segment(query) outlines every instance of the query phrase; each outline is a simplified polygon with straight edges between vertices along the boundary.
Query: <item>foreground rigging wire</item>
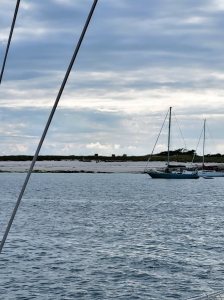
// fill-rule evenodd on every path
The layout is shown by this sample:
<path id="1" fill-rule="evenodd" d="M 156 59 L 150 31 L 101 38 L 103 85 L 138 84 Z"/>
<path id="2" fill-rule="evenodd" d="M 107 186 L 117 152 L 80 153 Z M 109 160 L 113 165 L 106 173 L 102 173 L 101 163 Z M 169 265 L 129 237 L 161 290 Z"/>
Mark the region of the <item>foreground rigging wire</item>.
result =
<path id="1" fill-rule="evenodd" d="M 1 72 L 0 79 L 0 85 L 2 80 L 3 75 L 6 62 L 9 49 L 10 45 L 13 32 L 13 31 L 15 24 L 18 11 L 20 2 L 20 0 L 17 0 L 17 2 L 15 10 L 13 19 L 10 32 L 8 40 L 8 42 L 6 50 L 4 59 Z"/>
<path id="2" fill-rule="evenodd" d="M 87 29 L 94 11 L 98 0 L 95 0 L 93 4 L 87 19 L 79 40 L 68 68 L 63 81 L 57 97 L 49 117 L 41 138 L 31 164 L 30 167 L 19 196 L 14 209 L 12 215 L 10 219 L 4 235 L 0 245 L 0 253 L 1 253 L 9 232 L 12 224 L 20 203 L 28 182 L 34 166 L 40 151 L 42 145 L 55 112 L 61 96 L 65 86 L 71 70 L 81 45 Z"/>

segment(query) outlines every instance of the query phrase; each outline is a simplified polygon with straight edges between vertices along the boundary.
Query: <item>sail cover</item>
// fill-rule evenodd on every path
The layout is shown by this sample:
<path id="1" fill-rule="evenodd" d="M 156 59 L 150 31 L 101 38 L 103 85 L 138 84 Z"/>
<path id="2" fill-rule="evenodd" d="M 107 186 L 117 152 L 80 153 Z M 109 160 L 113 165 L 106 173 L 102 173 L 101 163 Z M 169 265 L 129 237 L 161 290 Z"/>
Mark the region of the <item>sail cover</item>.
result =
<path id="1" fill-rule="evenodd" d="M 216 165 L 211 165 L 207 166 L 203 164 L 202 167 L 203 170 L 214 170 L 218 171 L 218 166 Z"/>
<path id="2" fill-rule="evenodd" d="M 184 165 L 174 165 L 170 164 L 169 163 L 168 168 L 186 168 L 186 166 Z"/>

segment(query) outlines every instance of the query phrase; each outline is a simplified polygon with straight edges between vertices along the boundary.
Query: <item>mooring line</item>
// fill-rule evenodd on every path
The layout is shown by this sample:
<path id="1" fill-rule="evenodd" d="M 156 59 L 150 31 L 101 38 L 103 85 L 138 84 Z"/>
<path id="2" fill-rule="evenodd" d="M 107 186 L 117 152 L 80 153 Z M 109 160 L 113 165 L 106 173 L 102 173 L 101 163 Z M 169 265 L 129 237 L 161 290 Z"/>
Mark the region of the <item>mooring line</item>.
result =
<path id="1" fill-rule="evenodd" d="M 20 0 L 17 0 L 17 2 L 15 10 L 13 19 L 10 32 L 8 40 L 8 42 L 6 50 L 4 59 L 1 72 L 0 79 L 0 85 L 1 83 L 5 67 L 6 62 L 9 49 L 10 45 L 13 32 L 15 24 L 18 11 L 20 2 Z"/>
<path id="2" fill-rule="evenodd" d="M 23 194 L 25 190 L 31 174 L 39 153 L 44 140 L 51 122 L 57 107 L 59 101 L 68 78 L 73 65 L 84 37 L 92 16 L 98 0 L 95 0 L 93 4 L 82 32 L 74 53 L 68 68 L 63 81 L 54 105 L 51 112 L 48 120 L 46 125 L 39 143 L 35 154 L 32 161 L 31 165 L 25 180 L 19 196 L 14 209 L 12 215 L 10 219 L 4 235 L 0 245 L 0 253 L 1 253 L 9 232 L 15 216 L 22 198 Z"/>

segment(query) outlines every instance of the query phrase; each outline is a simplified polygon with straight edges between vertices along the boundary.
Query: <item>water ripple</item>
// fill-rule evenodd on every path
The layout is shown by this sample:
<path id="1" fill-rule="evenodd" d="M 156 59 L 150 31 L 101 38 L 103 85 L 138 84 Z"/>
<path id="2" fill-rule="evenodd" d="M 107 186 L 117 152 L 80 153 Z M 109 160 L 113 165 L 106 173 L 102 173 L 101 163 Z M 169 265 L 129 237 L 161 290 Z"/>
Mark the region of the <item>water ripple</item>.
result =
<path id="1" fill-rule="evenodd" d="M 33 174 L 23 198 L 0 260 L 1 276 L 0 294 L 6 299 L 92 299 L 184 299 L 198 294 L 222 289 L 224 270 L 223 252 L 224 244 L 223 234 L 224 219 L 223 215 L 224 205 L 222 198 L 222 177 L 209 182 L 203 179 L 182 181 L 178 180 L 151 180 L 148 175 L 138 174 Z M 0 178 L 1 189 L 0 194 L 0 227 L 3 234 L 21 188 L 25 174 L 13 174 L 1 173 Z"/>

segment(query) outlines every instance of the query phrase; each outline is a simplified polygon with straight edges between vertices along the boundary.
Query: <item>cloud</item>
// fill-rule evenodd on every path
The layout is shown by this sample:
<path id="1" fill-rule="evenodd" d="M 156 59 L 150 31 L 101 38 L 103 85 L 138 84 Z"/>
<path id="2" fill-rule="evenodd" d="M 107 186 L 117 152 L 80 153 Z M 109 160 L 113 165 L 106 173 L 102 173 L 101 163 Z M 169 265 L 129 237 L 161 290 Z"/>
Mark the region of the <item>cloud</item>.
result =
<path id="1" fill-rule="evenodd" d="M 223 117 L 224 75 L 222 62 L 224 58 L 223 27 L 224 14 L 222 1 L 202 0 L 195 1 L 191 0 L 176 1 L 154 0 L 150 1 L 118 0 L 99 1 L 65 88 L 42 150 L 45 154 L 91 154 L 95 148 L 111 155 L 112 150 L 116 154 L 143 154 L 150 153 L 166 112 L 171 105 L 179 117 L 189 148 L 194 148 L 197 142 L 199 132 L 204 118 L 208 119 L 217 138 L 220 151 L 224 151 L 223 134 Z M 56 0 L 32 2 L 24 0 L 21 3 L 12 42 L 0 91 L 1 142 L 0 153 L 17 153 L 32 154 L 34 151 L 58 92 L 92 3 L 90 0 L 66 1 Z M 3 61 L 4 53 L 14 11 L 15 2 L 2 0 L 0 14 L 0 61 Z M 165 139 L 161 144 L 161 150 L 166 144 Z M 174 146 L 179 146 L 175 141 Z"/>
<path id="2" fill-rule="evenodd" d="M 96 149 L 103 150 L 101 149 L 105 150 L 110 149 L 113 147 L 110 145 L 102 145 L 98 142 L 94 143 L 88 144 L 87 143 L 86 148 L 92 149 Z"/>
<path id="3" fill-rule="evenodd" d="M 49 130 L 41 150 L 41 154 L 76 155 L 93 155 L 95 152 L 102 155 L 109 155 L 113 154 L 120 155 L 126 154 L 131 155 L 143 155 L 151 153 L 165 117 L 166 112 L 153 112 L 153 114 L 146 112 L 141 114 L 137 113 L 127 114 L 121 111 L 99 111 L 92 109 L 59 108 L 56 112 Z M 50 112 L 50 108 L 35 108 L 31 107 L 11 108 L 0 108 L 1 127 L 0 130 L 0 150 L 2 154 L 34 154 Z M 205 114 L 198 116 L 193 110 L 189 110 L 186 115 L 184 110 L 173 110 L 172 148 L 183 148 L 185 145 L 178 128 L 180 127 L 188 149 L 195 149 L 200 135 L 203 124 L 203 118 L 208 118 L 209 111 Z M 223 147 L 221 142 L 223 133 L 222 126 L 223 114 L 216 114 L 215 119 L 209 119 L 208 122 L 214 140 L 220 152 Z M 159 142 L 155 150 L 156 153 L 166 150 L 167 140 L 167 131 L 168 125 L 166 121 L 160 137 Z M 212 139 L 208 139 L 211 146 L 212 144 Z"/>

